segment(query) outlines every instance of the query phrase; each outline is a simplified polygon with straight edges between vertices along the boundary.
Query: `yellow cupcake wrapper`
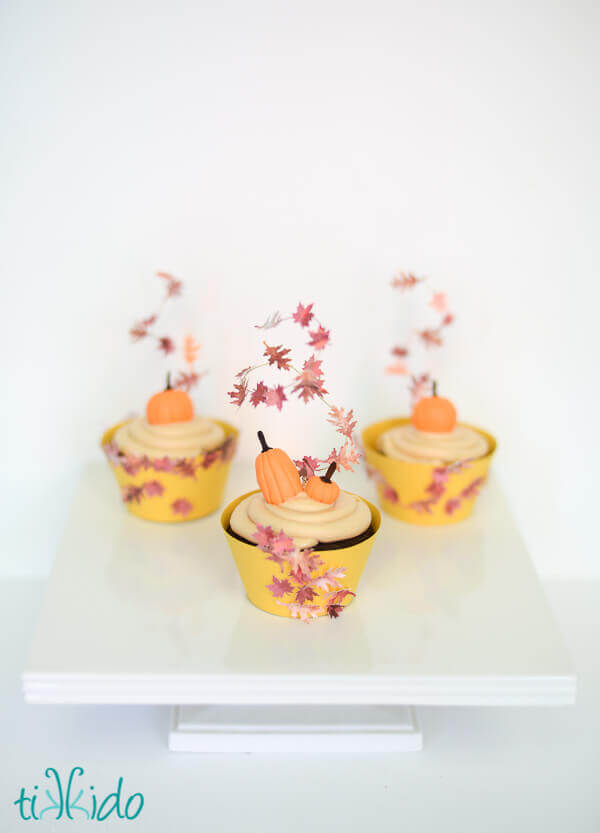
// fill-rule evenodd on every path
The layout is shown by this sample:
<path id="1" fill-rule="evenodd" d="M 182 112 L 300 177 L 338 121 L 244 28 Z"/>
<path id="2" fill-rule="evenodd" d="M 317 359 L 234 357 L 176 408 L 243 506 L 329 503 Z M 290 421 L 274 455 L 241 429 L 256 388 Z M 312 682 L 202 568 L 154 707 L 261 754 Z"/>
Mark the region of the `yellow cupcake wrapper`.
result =
<path id="1" fill-rule="evenodd" d="M 248 598 L 259 609 L 278 616 L 298 619 L 305 622 L 326 614 L 335 619 L 355 597 L 359 581 L 381 524 L 381 514 L 375 506 L 365 500 L 371 511 L 374 534 L 359 543 L 333 550 L 294 550 L 290 539 L 283 533 L 274 534 L 270 527 L 260 529 L 269 544 L 265 550 L 254 544 L 239 540 L 227 532 L 232 512 L 239 503 L 259 490 L 255 490 L 239 497 L 227 506 L 221 515 L 221 523 Z"/>
<path id="2" fill-rule="evenodd" d="M 442 465 L 435 465 L 428 463 L 412 463 L 386 456 L 377 449 L 377 442 L 380 435 L 389 429 L 410 423 L 410 418 L 395 418 L 372 424 L 363 431 L 362 437 L 368 473 L 374 480 L 383 510 L 392 516 L 410 523 L 421 525 L 444 525 L 459 522 L 471 514 L 475 500 L 487 477 L 491 459 L 497 447 L 496 438 L 476 426 L 468 426 L 483 436 L 488 442 L 489 451 L 484 457 Z"/>
<path id="3" fill-rule="evenodd" d="M 153 458 L 128 454 L 121 450 L 114 441 L 115 432 L 128 421 L 121 422 L 107 430 L 101 439 L 101 445 L 121 490 L 121 497 L 127 508 L 132 514 L 147 520 L 172 523 L 195 519 L 214 512 L 221 504 L 231 461 L 235 453 L 238 431 L 226 422 L 215 420 L 225 431 L 226 439 L 218 448 L 198 455 L 193 458 L 173 458 L 168 456 Z"/>

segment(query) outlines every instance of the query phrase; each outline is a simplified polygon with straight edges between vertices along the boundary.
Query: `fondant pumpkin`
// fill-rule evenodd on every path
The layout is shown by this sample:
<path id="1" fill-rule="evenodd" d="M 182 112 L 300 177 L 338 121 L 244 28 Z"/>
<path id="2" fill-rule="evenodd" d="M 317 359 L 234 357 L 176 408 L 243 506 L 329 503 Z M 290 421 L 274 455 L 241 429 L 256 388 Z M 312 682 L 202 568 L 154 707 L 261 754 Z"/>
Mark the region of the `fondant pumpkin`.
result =
<path id="1" fill-rule="evenodd" d="M 435 433 L 449 433 L 455 428 L 457 421 L 456 409 L 450 400 L 437 396 L 437 383 L 433 382 L 433 396 L 420 399 L 416 404 L 412 412 L 411 421 L 415 428 L 421 431 Z"/>
<path id="2" fill-rule="evenodd" d="M 170 374 L 167 374 L 167 381 L 165 389 L 151 397 L 147 404 L 146 415 L 148 423 L 155 425 L 189 421 L 193 419 L 194 413 L 192 400 L 185 391 L 171 388 L 170 381 Z"/>
<path id="3" fill-rule="evenodd" d="M 258 431 L 258 437 L 263 451 L 257 456 L 255 465 L 257 481 L 266 502 L 273 505 L 278 505 L 302 492 L 302 485 L 298 471 L 292 460 L 283 450 L 269 447 L 262 431 Z"/>
<path id="4" fill-rule="evenodd" d="M 340 493 L 340 488 L 337 483 L 331 481 L 331 477 L 336 469 L 336 463 L 332 462 L 328 468 L 326 474 L 322 477 L 314 475 L 308 480 L 305 489 L 307 495 L 314 500 L 326 504 L 333 504 L 337 499 Z"/>

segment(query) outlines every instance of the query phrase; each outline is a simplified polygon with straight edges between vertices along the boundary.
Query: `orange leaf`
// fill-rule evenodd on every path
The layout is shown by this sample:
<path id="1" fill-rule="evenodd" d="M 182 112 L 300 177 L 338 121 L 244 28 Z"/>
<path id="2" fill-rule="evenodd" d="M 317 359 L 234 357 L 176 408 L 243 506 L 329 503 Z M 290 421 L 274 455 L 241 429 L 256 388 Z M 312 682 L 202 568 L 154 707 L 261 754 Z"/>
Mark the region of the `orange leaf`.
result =
<path id="1" fill-rule="evenodd" d="M 191 367 L 193 366 L 197 358 L 197 356 L 201 348 L 201 345 L 195 341 L 191 334 L 185 335 L 184 344 L 184 357 L 187 364 Z"/>

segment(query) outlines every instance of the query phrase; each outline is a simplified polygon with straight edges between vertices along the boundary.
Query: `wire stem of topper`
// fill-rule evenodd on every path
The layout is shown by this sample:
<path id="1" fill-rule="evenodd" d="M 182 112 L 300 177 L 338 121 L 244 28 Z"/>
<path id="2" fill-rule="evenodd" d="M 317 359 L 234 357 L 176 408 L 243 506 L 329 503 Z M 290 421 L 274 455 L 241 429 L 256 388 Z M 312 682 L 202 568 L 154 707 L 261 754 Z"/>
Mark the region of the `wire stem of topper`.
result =
<path id="1" fill-rule="evenodd" d="M 409 390 L 413 404 L 421 398 L 431 393 L 433 388 L 433 382 L 430 371 L 417 373 L 410 366 L 414 342 L 421 343 L 427 350 L 442 347 L 444 329 L 454 322 L 455 316 L 449 311 L 447 297 L 444 292 L 436 291 L 427 285 L 430 295 L 428 304 L 440 317 L 437 326 L 414 330 L 404 344 L 394 346 L 391 351 L 394 361 L 385 368 L 386 374 L 405 376 L 410 379 Z M 418 277 L 410 272 L 401 272 L 391 280 L 391 286 L 402 293 L 413 290 L 418 286 L 427 283 L 426 277 Z"/>
<path id="2" fill-rule="evenodd" d="M 353 465 L 359 461 L 361 456 L 354 435 L 356 424 L 353 411 L 337 407 L 326 398 L 327 393 L 322 368 L 322 360 L 317 358 L 317 353 L 325 349 L 330 341 L 330 330 L 326 329 L 313 312 L 314 304 L 303 305 L 299 303 L 295 311 L 288 315 L 282 315 L 277 311 L 268 317 L 262 325 L 254 325 L 256 329 L 267 331 L 275 328 L 285 321 L 292 321 L 303 329 L 308 329 L 308 346 L 313 349 L 312 353 L 300 366 L 292 362 L 291 349 L 281 345 L 272 346 L 263 341 L 264 349 L 263 356 L 266 360 L 246 367 L 236 374 L 233 390 L 228 393 L 232 403 L 241 406 L 247 399 L 254 408 L 259 406 L 274 407 L 281 411 L 289 396 L 296 396 L 306 404 L 316 398 L 325 404 L 328 409 L 328 421 L 346 441 L 338 448 L 334 448 L 327 458 L 321 459 L 306 455 L 300 460 L 294 460 L 302 478 L 306 480 L 333 462 L 339 467 L 352 471 Z M 293 374 L 291 380 L 285 384 L 267 385 L 260 379 L 251 390 L 250 376 L 260 369 L 271 366 L 286 374 Z"/>
<path id="3" fill-rule="evenodd" d="M 157 336 L 154 329 L 167 302 L 171 299 L 182 295 L 183 287 L 183 282 L 167 272 L 157 272 L 155 276 L 164 281 L 165 291 L 158 311 L 145 318 L 139 320 L 130 328 L 129 333 L 133 343 L 148 339 L 156 342 L 157 348 L 166 357 L 176 352 L 176 343 L 169 335 Z M 196 362 L 201 345 L 195 341 L 191 334 L 187 334 L 183 340 L 183 356 L 186 366 L 186 370 L 180 370 L 172 383 L 172 388 L 178 388 L 188 391 L 195 387 L 207 371 L 200 372 L 196 371 Z"/>

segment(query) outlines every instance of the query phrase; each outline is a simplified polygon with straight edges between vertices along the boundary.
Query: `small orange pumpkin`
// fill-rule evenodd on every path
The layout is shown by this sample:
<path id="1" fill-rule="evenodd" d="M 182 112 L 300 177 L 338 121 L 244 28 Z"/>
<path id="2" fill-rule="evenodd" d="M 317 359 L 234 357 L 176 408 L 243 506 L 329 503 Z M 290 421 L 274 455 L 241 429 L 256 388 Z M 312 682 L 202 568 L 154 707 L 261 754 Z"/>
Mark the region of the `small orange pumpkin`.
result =
<path id="1" fill-rule="evenodd" d="M 155 425 L 189 421 L 193 419 L 194 411 L 192 400 L 185 391 L 171 388 L 170 379 L 170 373 L 168 373 L 166 386 L 164 390 L 152 396 L 147 404 L 146 415 L 148 423 Z"/>
<path id="2" fill-rule="evenodd" d="M 421 431 L 433 433 L 449 433 L 455 428 L 457 421 L 456 409 L 450 400 L 437 396 L 437 384 L 434 380 L 433 387 L 433 396 L 419 399 L 412 412 L 411 421 L 415 428 Z"/>
<path id="3" fill-rule="evenodd" d="M 340 493 L 340 488 L 338 484 L 331 481 L 331 477 L 337 468 L 336 463 L 332 462 L 328 468 L 326 474 L 322 477 L 314 475 L 308 480 L 305 489 L 307 495 L 311 498 L 319 502 L 326 504 L 333 504 L 337 499 Z"/>
<path id="4" fill-rule="evenodd" d="M 298 471 L 292 460 L 283 450 L 269 447 L 261 430 L 258 435 L 262 450 L 256 459 L 255 465 L 257 481 L 266 502 L 273 505 L 278 505 L 302 492 L 302 485 Z"/>

